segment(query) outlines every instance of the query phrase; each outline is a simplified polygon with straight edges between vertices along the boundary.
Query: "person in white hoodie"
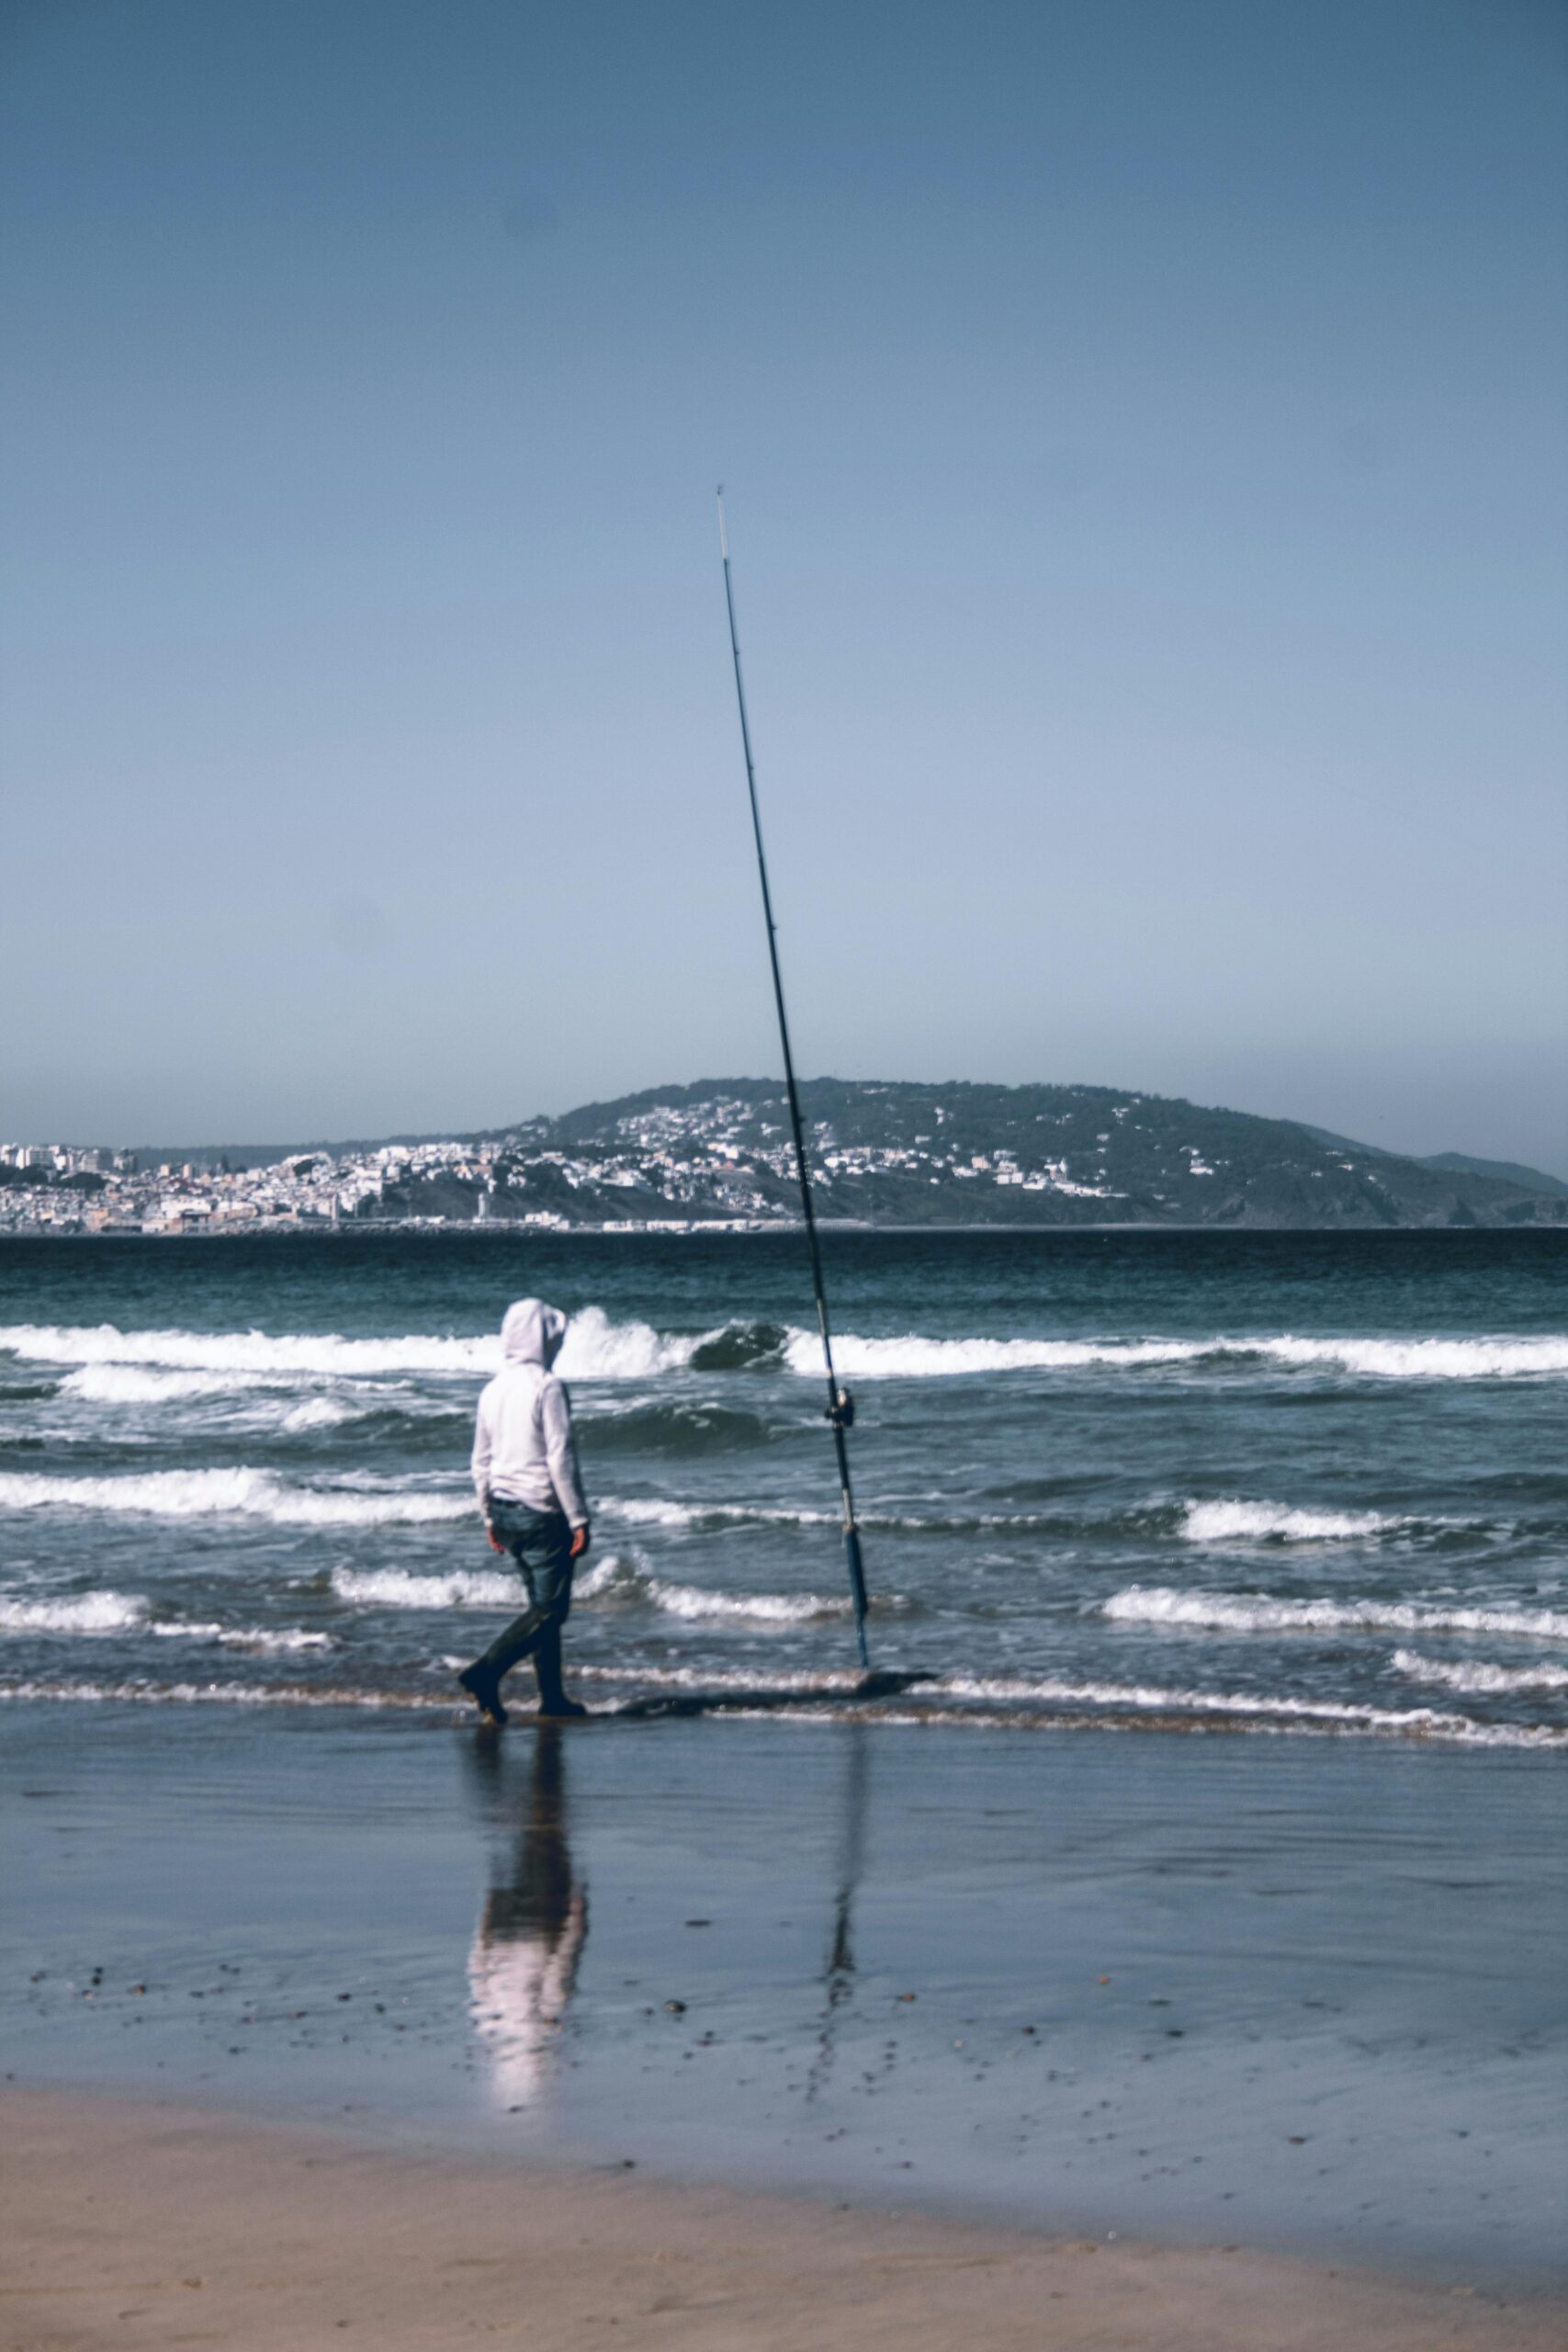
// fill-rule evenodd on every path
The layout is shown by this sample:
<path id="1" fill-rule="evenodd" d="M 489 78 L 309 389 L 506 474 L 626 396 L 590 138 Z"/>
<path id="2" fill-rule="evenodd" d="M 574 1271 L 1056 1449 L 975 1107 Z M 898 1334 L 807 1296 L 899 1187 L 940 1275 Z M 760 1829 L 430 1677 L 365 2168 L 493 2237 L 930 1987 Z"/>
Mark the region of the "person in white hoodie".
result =
<path id="1" fill-rule="evenodd" d="M 541 1716 L 581 1717 L 588 1711 L 564 1695 L 561 1680 L 561 1631 L 570 1612 L 574 1566 L 588 1551 L 591 1527 L 577 1460 L 569 1394 L 551 1369 L 566 1334 L 567 1317 L 536 1298 L 524 1298 L 509 1306 L 502 1326 L 503 1364 L 479 1396 L 471 1465 L 473 1479 L 492 1549 L 512 1555 L 526 1585 L 530 1605 L 458 1679 L 487 1719 L 500 1724 L 507 1719 L 498 1689 L 508 1669 L 531 1656 L 538 1686 Z"/>

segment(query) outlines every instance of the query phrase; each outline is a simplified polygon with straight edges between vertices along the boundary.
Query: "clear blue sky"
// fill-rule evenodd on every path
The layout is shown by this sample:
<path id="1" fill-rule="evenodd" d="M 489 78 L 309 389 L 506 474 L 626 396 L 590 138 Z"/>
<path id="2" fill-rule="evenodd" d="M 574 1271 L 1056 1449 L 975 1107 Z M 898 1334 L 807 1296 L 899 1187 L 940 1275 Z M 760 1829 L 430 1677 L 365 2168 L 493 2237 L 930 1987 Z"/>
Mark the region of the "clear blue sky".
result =
<path id="1" fill-rule="evenodd" d="M 201 1141 L 474 1126 L 669 1079 L 776 1069 L 724 628 L 711 490 L 728 483 L 742 633 L 801 1065 L 845 1075 L 1103 1080 L 1310 1119 L 1392 1147 L 1516 1155 L 1568 1171 L 1565 1087 L 1568 11 L 1543 0 L 1030 0 L 1030 5 L 525 5 L 525 0 L 7 0 L 0 16 L 0 539 L 4 546 L 5 990 L 0 1134 Z"/>

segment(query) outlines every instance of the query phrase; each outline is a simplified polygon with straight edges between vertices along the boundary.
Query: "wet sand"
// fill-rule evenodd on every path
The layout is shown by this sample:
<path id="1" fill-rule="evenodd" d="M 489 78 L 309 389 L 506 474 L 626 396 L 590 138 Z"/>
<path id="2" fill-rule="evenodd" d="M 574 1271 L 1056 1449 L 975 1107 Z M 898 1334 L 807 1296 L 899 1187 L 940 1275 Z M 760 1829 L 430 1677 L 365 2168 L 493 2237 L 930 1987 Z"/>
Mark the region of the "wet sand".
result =
<path id="1" fill-rule="evenodd" d="M 1063 2343 L 1539 2342 L 1514 2307 L 1565 2289 L 1562 1802 L 1554 1760 L 1317 1740 L 970 1734 L 725 1720 L 477 1733 L 434 1717 L 17 1704 L 0 1711 L 7 1898 L 0 1928 L 12 2238 L 28 2294 L 6 2298 L 11 2344 L 95 2343 L 71 2284 L 80 2260 L 127 2284 L 118 2341 L 304 2342 L 290 2245 L 338 2297 L 379 2297 L 414 2342 L 440 2341 L 446 2263 L 477 2333 L 544 2310 L 533 2267 L 558 2237 L 570 2259 L 548 2274 L 569 2342 L 653 2312 L 660 2246 L 689 2257 L 683 2342 L 1048 2342 L 1035 2309 L 1079 2313 Z M 227 2317 L 182 2318 L 130 2288 L 193 2274 L 221 2282 Z M 1392 2298 L 1336 2319 L 1318 2289 L 1336 2271 L 1335 2295 Z M 840 2293 L 863 2315 L 858 2339 L 822 2319 Z M 994 2249 L 942 2256 L 924 2285 L 915 2257 L 934 2245 Z"/>
<path id="2" fill-rule="evenodd" d="M 1036 2238 L 906 2214 L 825 2210 L 804 2201 L 652 2185 L 625 2176 L 401 2156 L 308 2133 L 135 2101 L 11 2091 L 0 2105 L 9 2174 L 6 2251 L 0 2262 L 0 2346 L 12 2352 L 195 2343 L 259 2352 L 368 2341 L 391 2352 L 491 2338 L 528 2345 L 682 2346 L 682 2352 L 898 2346 L 900 2352 L 947 2352 L 954 2345 L 1071 2352 L 1327 2352 L 1376 2344 L 1382 2352 L 1557 2351 L 1564 2308 L 1380 2280 L 1229 2249 L 1177 2250 Z"/>

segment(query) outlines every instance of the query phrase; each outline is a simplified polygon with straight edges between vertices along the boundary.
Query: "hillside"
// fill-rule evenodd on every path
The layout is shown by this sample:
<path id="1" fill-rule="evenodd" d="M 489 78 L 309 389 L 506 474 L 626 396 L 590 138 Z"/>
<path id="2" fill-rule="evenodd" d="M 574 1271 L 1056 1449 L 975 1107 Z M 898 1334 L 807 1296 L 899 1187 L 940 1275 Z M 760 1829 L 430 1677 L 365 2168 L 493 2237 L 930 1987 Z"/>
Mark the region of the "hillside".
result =
<path id="1" fill-rule="evenodd" d="M 899 1225 L 1165 1223 L 1268 1227 L 1352 1228 L 1568 1224 L 1568 1196 L 1506 1177 L 1432 1165 L 1350 1143 L 1325 1144 L 1300 1125 L 1111 1088 L 821 1080 L 803 1086 L 819 1207 L 824 1217 Z M 797 1210 L 783 1090 L 778 1080 L 724 1079 L 655 1089 L 474 1139 L 493 1154 L 485 1214 L 585 1223 L 789 1217 Z M 473 1183 L 455 1167 L 421 1176 L 413 1164 L 365 1215 L 474 1215 Z"/>

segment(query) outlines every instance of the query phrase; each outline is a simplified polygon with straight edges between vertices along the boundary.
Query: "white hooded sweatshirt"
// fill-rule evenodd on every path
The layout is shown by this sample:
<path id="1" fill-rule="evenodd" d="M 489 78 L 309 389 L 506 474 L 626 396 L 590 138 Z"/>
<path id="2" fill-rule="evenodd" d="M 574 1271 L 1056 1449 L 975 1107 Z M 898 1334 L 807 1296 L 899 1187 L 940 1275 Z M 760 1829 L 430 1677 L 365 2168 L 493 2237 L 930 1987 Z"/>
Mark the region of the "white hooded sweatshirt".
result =
<path id="1" fill-rule="evenodd" d="M 481 1509 L 491 1499 L 513 1501 L 538 1511 L 563 1511 L 574 1529 L 587 1524 L 589 1517 L 577 1461 L 568 1392 L 550 1370 L 565 1337 L 568 1318 L 558 1310 L 535 1298 L 523 1298 L 509 1306 L 502 1327 L 503 1367 L 482 1391 L 479 1402 L 471 1469 Z"/>

